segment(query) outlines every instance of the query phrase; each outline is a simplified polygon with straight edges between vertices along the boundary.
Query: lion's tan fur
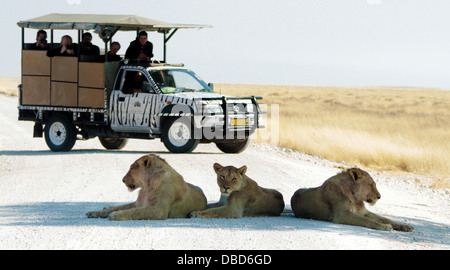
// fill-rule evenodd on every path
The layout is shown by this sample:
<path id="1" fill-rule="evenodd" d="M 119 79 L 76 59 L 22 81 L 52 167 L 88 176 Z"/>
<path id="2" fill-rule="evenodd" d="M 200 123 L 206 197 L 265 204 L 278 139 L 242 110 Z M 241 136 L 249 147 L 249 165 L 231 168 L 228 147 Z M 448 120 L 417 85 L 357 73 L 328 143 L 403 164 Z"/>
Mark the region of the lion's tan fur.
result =
<path id="1" fill-rule="evenodd" d="M 87 213 L 88 217 L 95 218 L 99 217 L 104 218 L 108 217 L 112 220 L 132 220 L 151 219 L 184 218 L 188 217 L 191 211 L 206 209 L 206 198 L 201 189 L 197 187 L 185 182 L 182 176 L 175 171 L 165 160 L 156 155 L 148 155 L 142 157 L 134 162 L 123 179 L 123 181 L 130 191 L 140 188 L 139 194 L 135 203 L 101 210 Z"/>
<path id="2" fill-rule="evenodd" d="M 329 221 L 336 223 L 361 226 L 379 230 L 389 230 L 412 231 L 414 227 L 400 224 L 388 219 L 369 212 L 365 207 L 364 202 L 375 204 L 381 197 L 371 176 L 365 171 L 355 168 L 351 168 L 340 173 L 330 178 L 324 182 L 322 186 L 315 188 L 297 190 L 291 199 L 291 206 L 296 217 Z"/>
<path id="3" fill-rule="evenodd" d="M 243 216 L 278 216 L 284 210 L 284 202 L 282 194 L 275 190 L 260 187 L 255 181 L 251 179 L 245 174 L 248 167 L 244 166 L 238 169 L 232 166 L 224 167 L 217 163 L 213 166 L 217 176 L 217 181 L 222 195 L 220 201 L 211 208 L 203 211 L 195 211 L 191 213 L 191 217 L 212 218 L 240 218 Z"/>

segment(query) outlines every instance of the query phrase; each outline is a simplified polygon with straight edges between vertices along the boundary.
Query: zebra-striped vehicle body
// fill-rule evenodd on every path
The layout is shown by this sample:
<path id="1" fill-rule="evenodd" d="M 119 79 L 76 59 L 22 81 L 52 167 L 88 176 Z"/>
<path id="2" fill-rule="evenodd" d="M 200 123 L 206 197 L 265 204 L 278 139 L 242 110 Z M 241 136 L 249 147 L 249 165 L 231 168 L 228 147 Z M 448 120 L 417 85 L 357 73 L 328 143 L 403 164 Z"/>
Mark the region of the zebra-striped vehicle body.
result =
<path id="1" fill-rule="evenodd" d="M 111 128 L 114 132 L 121 133 L 125 132 L 147 134 L 151 138 L 160 137 L 168 149 L 173 152 L 191 152 L 199 142 L 216 142 L 221 149 L 226 152 L 239 152 L 245 149 L 249 137 L 258 126 L 258 117 L 260 112 L 255 97 L 245 98 L 236 98 L 217 94 L 202 80 L 192 71 L 182 67 L 166 65 L 159 65 L 155 67 L 124 66 L 119 70 L 115 85 L 110 97 L 109 108 L 109 120 Z M 142 81 L 141 89 L 136 89 L 132 92 L 125 89 L 136 76 Z M 172 123 L 179 120 L 174 126 Z"/>

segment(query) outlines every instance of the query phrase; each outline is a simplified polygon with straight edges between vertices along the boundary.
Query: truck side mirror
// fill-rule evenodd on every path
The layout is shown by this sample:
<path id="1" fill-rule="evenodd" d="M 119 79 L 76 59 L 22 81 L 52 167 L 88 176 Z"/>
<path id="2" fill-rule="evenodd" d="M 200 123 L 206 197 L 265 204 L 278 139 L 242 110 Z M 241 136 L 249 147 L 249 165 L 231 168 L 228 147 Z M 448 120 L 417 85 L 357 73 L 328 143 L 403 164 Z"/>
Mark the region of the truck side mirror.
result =
<path id="1" fill-rule="evenodd" d="M 210 90 L 214 90 L 214 84 L 212 83 L 208 83 L 208 86 L 212 89 Z"/>

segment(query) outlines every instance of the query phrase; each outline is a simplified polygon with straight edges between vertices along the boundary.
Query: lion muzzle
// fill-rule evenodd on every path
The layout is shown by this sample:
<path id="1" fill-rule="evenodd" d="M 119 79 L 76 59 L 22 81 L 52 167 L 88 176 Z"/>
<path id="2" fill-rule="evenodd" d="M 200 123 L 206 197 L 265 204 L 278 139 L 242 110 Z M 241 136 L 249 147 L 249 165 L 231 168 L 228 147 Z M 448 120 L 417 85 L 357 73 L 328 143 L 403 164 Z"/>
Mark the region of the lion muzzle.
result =
<path id="1" fill-rule="evenodd" d="M 130 192 L 135 190 L 136 189 L 136 185 L 134 184 L 133 183 L 132 179 L 129 177 L 125 176 L 122 181 L 123 181 L 123 182 L 127 187 Z"/>

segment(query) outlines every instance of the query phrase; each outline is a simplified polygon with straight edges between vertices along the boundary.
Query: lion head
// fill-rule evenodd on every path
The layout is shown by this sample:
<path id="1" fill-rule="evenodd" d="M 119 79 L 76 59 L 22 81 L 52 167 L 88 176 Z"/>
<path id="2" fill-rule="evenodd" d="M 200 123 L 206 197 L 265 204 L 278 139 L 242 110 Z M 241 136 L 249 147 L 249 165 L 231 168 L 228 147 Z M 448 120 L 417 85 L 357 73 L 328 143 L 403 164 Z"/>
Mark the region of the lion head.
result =
<path id="1" fill-rule="evenodd" d="M 353 194 L 355 198 L 359 201 L 363 201 L 373 205 L 382 197 L 377 189 L 375 181 L 372 178 L 366 171 L 361 170 L 357 168 L 351 168 L 343 172 L 345 176 L 345 174 L 350 178 L 352 183 L 351 188 Z"/>
<path id="2" fill-rule="evenodd" d="M 131 192 L 139 188 L 147 187 L 152 184 L 156 184 L 151 180 L 156 180 L 156 177 L 151 177 L 154 176 L 161 175 L 161 170 L 166 163 L 163 159 L 156 155 L 152 154 L 152 155 L 143 156 L 137 160 L 131 165 L 129 170 L 123 179 L 123 183 L 127 186 L 128 190 Z"/>
<path id="3" fill-rule="evenodd" d="M 231 166 L 224 167 L 216 162 L 213 167 L 217 175 L 217 182 L 219 186 L 221 193 L 226 194 L 230 194 L 233 192 L 241 189 L 244 183 L 244 175 L 247 169 L 246 165 L 238 169 L 238 168 Z"/>

